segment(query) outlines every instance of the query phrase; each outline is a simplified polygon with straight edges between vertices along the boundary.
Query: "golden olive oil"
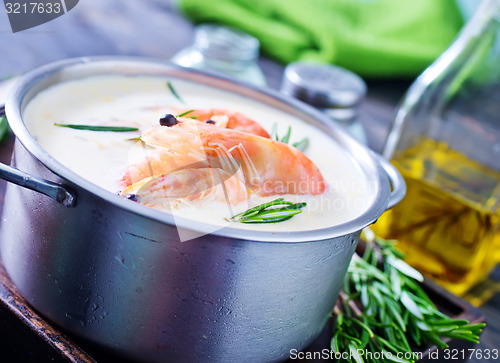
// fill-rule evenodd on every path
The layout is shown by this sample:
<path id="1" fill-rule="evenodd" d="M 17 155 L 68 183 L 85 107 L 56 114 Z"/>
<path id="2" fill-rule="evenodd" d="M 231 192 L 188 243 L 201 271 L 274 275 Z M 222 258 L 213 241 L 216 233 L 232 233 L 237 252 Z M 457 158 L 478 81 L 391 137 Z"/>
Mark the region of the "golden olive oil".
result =
<path id="1" fill-rule="evenodd" d="M 451 149 L 444 143 L 428 139 L 415 147 L 404 152 L 394 163 L 401 172 L 407 182 L 407 195 L 401 203 L 383 215 L 373 227 L 374 232 L 381 237 L 398 239 L 398 248 L 406 254 L 408 262 L 446 288 L 455 293 L 461 295 L 488 275 L 500 258 L 499 207 L 500 173 L 484 166 Z"/>

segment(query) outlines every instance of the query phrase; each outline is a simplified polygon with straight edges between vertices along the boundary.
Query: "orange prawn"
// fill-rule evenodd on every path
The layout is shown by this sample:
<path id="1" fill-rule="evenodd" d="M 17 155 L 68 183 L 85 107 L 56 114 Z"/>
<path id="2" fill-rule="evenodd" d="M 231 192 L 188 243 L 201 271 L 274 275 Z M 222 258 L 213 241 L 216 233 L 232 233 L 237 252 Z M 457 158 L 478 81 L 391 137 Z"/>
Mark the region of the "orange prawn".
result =
<path id="1" fill-rule="evenodd" d="M 220 126 L 230 129 L 237 130 L 260 136 L 267 138 L 271 138 L 266 130 L 257 122 L 240 113 L 224 109 L 196 109 L 194 110 L 185 110 L 182 112 L 188 112 L 184 115 L 187 117 L 195 117 L 197 121 L 204 122 L 211 120 Z M 226 116 L 228 120 L 215 121 L 219 118 Z"/>
<path id="2" fill-rule="evenodd" d="M 233 174 L 241 170 L 243 174 L 246 187 L 259 195 L 264 196 L 283 194 L 322 194 L 326 189 L 326 184 L 318 168 L 300 151 L 293 147 L 281 142 L 233 129 L 225 129 L 217 126 L 180 117 L 176 125 L 169 127 L 154 127 L 145 131 L 141 137 L 142 141 L 156 150 L 149 157 L 129 167 L 120 181 L 122 185 L 128 186 L 141 180 L 159 173 L 164 174 L 180 169 L 198 167 L 220 168 Z"/>
<path id="3" fill-rule="evenodd" d="M 248 193 L 244 184 L 238 177 L 238 175 L 232 175 L 224 170 L 216 168 L 200 168 L 198 169 L 185 169 L 146 178 L 138 182 L 133 184 L 122 191 L 121 196 L 133 195 L 136 200 L 142 204 L 154 208 L 170 206 L 174 208 L 183 202 L 193 202 L 224 201 L 228 202 L 232 205 L 236 205 L 248 199 Z"/>

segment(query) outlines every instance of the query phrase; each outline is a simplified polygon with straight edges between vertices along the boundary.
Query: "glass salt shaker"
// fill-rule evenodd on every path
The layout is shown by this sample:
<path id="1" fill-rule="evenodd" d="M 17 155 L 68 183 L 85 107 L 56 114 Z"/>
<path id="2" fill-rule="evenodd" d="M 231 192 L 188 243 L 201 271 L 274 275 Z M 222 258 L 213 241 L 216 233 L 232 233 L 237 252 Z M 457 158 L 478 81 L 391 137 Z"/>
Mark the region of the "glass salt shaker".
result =
<path id="1" fill-rule="evenodd" d="M 341 67 L 325 64 L 305 62 L 296 62 L 288 65 L 285 70 L 281 88 L 282 93 L 292 96 L 317 108 L 329 115 L 331 119 L 336 122 L 361 143 L 366 144 L 367 140 L 365 132 L 361 124 L 357 118 L 359 111 L 359 107 L 365 96 L 367 88 L 365 82 L 357 75 Z"/>
<path id="2" fill-rule="evenodd" d="M 225 26 L 213 24 L 203 24 L 196 27 L 194 45 L 182 50 L 172 58 L 172 62 L 182 66 L 208 70 L 218 72 L 261 86 L 266 86 L 265 76 L 259 67 L 257 61 L 259 54 L 259 41 L 250 35 L 232 28 Z"/>

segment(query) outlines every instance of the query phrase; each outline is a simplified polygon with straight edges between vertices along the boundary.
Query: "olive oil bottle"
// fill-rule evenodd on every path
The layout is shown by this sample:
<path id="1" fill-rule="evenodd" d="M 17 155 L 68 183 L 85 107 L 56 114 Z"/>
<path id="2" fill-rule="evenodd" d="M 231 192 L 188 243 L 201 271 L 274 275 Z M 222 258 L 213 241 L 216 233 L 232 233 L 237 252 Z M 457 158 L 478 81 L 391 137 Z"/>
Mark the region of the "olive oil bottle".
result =
<path id="1" fill-rule="evenodd" d="M 407 183 L 407 195 L 400 204 L 382 216 L 374 226 L 374 231 L 382 237 L 397 239 L 399 248 L 406 254 L 408 262 L 454 293 L 467 296 L 477 304 L 492 294 L 493 288 L 484 282 L 490 272 L 500 260 L 500 44 L 500 0 L 483 0 L 472 17 L 452 44 L 412 85 L 400 104 L 382 154 L 399 169 Z M 483 290 L 476 292 L 481 285 Z M 477 295 L 470 298 L 471 292 Z"/>
<path id="2" fill-rule="evenodd" d="M 485 278 L 496 264 L 500 256 L 500 212 L 499 207 L 500 185 L 500 173 L 490 169 L 468 158 L 463 154 L 451 149 L 444 143 L 429 139 L 408 150 L 394 163 L 402 173 L 407 183 L 407 194 L 401 203 L 383 215 L 372 228 L 377 235 L 386 238 L 394 238 L 398 240 L 398 248 L 406 254 L 408 262 L 451 291 L 460 295 L 464 294 L 471 286 Z"/>

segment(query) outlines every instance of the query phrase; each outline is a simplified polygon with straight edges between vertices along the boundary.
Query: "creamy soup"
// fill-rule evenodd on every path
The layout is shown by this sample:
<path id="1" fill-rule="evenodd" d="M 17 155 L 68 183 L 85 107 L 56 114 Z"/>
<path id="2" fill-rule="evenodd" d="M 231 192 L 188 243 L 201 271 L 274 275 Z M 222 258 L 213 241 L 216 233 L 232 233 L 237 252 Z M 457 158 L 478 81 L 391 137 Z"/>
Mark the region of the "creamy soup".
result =
<path id="1" fill-rule="evenodd" d="M 117 76 L 97 76 L 58 84 L 40 93 L 27 106 L 23 115 L 29 131 L 43 148 L 64 165 L 76 173 L 114 194 L 122 190 L 119 180 L 128 166 L 144 158 L 151 151 L 140 141 L 134 140 L 146 130 L 159 124 L 159 118 L 168 113 L 177 115 L 180 110 L 218 108 L 240 112 L 258 122 L 270 133 L 275 122 L 277 126 L 278 135 L 284 136 L 291 125 L 290 144 L 305 138 L 309 138 L 309 145 L 303 153 L 319 168 L 327 185 L 326 191 L 318 195 L 279 195 L 261 196 L 251 192 L 247 201 L 229 207 L 225 201 L 211 200 L 200 203 L 188 201 L 162 208 L 167 212 L 216 225 L 229 225 L 239 228 L 276 231 L 288 231 L 309 230 L 333 226 L 353 219 L 366 210 L 372 199 L 365 176 L 344 150 L 323 133 L 299 119 L 274 108 L 232 93 L 174 78 Z M 265 224 L 248 224 L 228 222 L 227 218 L 250 207 L 273 200 L 280 197 L 291 202 L 307 202 L 301 213 L 284 222 Z M 68 124 L 138 127 L 139 131 L 121 132 L 100 132 L 59 127 L 55 123 Z M 167 85 L 169 81 L 181 100 L 175 96 Z M 270 147 L 269 153 L 278 152 Z M 269 165 L 271 169 L 282 165 Z"/>

